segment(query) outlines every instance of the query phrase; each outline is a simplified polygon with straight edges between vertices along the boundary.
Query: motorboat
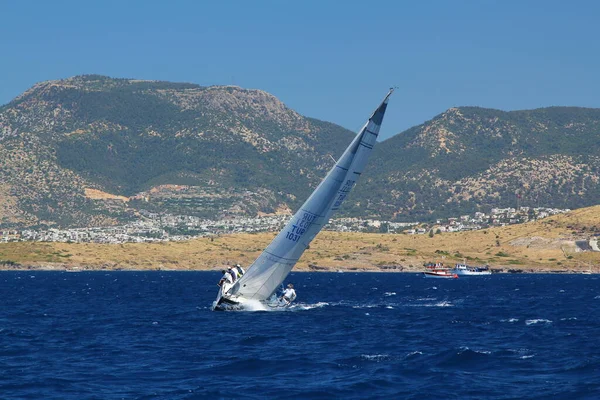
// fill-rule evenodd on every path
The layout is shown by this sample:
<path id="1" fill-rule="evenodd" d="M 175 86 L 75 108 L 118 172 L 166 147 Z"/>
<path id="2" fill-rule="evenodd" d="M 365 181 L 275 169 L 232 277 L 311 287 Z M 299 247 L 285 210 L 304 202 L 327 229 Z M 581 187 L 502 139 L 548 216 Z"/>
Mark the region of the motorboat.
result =
<path id="1" fill-rule="evenodd" d="M 461 276 L 468 276 L 487 275 L 491 275 L 491 271 L 488 266 L 479 267 L 477 266 L 470 266 L 464 263 L 458 263 L 449 271 Z"/>
<path id="2" fill-rule="evenodd" d="M 430 278 L 458 278 L 459 276 L 447 267 L 444 266 L 443 263 L 437 263 L 431 264 L 426 265 L 426 271 L 422 272 L 424 276 Z"/>

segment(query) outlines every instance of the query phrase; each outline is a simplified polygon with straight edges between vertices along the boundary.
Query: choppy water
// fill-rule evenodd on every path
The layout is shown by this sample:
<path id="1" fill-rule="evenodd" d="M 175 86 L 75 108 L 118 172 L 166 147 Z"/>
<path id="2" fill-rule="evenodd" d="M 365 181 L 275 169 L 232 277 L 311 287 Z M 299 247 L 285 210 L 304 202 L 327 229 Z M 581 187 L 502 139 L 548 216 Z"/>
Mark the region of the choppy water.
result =
<path id="1" fill-rule="evenodd" d="M 0 272 L 0 399 L 202 399 L 206 398 L 281 399 L 309 398 L 496 399 L 600 399 L 600 275 L 498 275 L 447 280 L 427 279 L 414 274 L 372 273 L 293 273 L 288 280 L 296 285 L 298 295 L 297 306 L 280 312 L 210 312 L 219 274 L 208 272 L 90 272 L 72 273 L 50 272 Z"/>

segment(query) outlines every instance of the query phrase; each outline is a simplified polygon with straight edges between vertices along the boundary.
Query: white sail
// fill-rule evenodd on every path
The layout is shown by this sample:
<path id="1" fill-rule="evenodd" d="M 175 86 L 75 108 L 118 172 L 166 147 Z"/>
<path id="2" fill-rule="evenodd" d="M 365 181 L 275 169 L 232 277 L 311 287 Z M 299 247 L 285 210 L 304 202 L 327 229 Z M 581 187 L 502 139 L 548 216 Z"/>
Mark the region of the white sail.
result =
<path id="1" fill-rule="evenodd" d="M 266 300 L 275 292 L 290 272 L 310 243 L 327 222 L 331 216 L 340 206 L 360 176 L 376 141 L 389 98 L 393 90 L 391 89 L 382 102 L 324 179 L 283 229 L 260 255 L 233 287 L 224 295 L 230 298 L 237 298 L 261 300 Z"/>

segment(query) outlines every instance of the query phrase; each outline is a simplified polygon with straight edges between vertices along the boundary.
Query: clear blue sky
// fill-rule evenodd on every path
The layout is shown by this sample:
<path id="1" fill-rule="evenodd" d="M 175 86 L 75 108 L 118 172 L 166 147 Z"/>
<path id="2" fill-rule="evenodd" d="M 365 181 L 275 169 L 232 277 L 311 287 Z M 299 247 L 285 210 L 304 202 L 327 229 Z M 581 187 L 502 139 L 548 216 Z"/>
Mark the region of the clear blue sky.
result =
<path id="1" fill-rule="evenodd" d="M 4 104 L 37 82 L 91 73 L 116 77 L 190 82 L 206 85 L 231 84 L 268 91 L 301 114 L 337 123 L 356 132 L 391 85 L 400 87 L 391 100 L 382 129 L 382 137 L 386 138 L 432 118 L 450 107 L 468 105 L 511 110 L 560 105 L 600 107 L 600 1 L 513 0 L 487 1 L 354 1 L 350 0 L 212 1 L 0 1 L 0 104 Z"/>

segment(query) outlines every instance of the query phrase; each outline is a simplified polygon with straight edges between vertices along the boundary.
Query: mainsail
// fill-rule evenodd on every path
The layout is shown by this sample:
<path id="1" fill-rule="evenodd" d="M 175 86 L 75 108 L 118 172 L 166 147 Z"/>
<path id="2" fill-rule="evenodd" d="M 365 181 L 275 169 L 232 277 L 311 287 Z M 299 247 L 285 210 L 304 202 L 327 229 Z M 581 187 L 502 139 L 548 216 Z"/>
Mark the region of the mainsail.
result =
<path id="1" fill-rule="evenodd" d="M 259 256 L 246 272 L 224 296 L 233 299 L 243 299 L 266 300 L 277 290 L 317 234 L 328 221 L 332 214 L 338 209 L 361 175 L 376 141 L 386 109 L 389 97 L 394 90 L 391 89 L 382 102 L 324 179 L 282 230 Z"/>

